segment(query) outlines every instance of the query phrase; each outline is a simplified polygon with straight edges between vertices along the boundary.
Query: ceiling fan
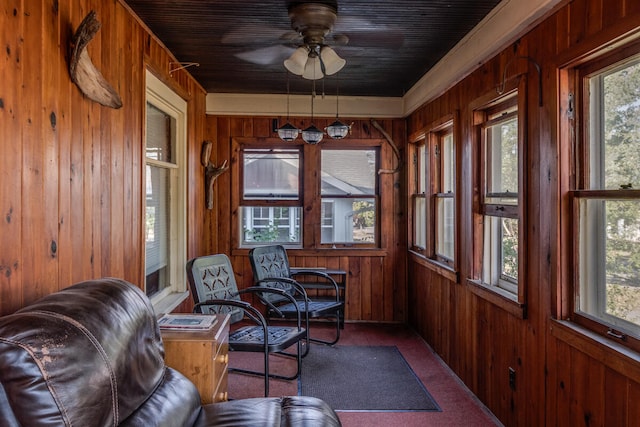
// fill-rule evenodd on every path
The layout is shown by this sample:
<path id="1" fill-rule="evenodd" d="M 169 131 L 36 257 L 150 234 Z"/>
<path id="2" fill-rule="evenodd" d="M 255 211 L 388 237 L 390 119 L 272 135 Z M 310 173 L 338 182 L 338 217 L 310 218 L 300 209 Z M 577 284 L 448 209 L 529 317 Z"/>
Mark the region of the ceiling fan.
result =
<path id="1" fill-rule="evenodd" d="M 302 43 L 288 59 L 284 61 L 284 66 L 292 73 L 314 81 L 327 75 L 332 75 L 341 70 L 346 63 L 326 42 L 326 37 L 333 30 L 337 17 L 337 8 L 323 3 L 297 3 L 289 6 L 289 16 L 293 30 L 302 38 Z M 348 44 L 348 35 L 334 35 L 333 40 L 341 44 Z"/>
<path id="2" fill-rule="evenodd" d="M 291 30 L 284 32 L 276 28 L 254 24 L 237 27 L 223 37 L 222 43 L 245 46 L 250 44 L 254 49 L 237 52 L 235 56 L 246 61 L 262 65 L 281 63 L 292 73 L 313 81 L 337 73 L 345 66 L 346 61 L 339 56 L 333 48 L 338 46 L 343 49 L 398 48 L 403 44 L 403 35 L 384 26 L 375 25 L 365 19 L 352 16 L 339 15 L 337 1 L 311 0 L 313 1 L 294 1 L 288 4 L 288 14 Z M 257 40 L 262 46 L 257 48 Z"/>

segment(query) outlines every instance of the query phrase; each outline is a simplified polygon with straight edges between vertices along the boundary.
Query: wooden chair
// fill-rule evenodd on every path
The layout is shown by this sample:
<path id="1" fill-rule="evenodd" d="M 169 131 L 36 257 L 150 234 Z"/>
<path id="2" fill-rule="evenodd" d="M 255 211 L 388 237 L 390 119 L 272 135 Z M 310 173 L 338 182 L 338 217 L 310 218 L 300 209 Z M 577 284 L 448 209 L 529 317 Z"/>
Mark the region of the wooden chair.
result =
<path id="1" fill-rule="evenodd" d="M 298 310 L 296 326 L 277 326 L 269 325 L 260 311 L 247 302 L 241 300 L 240 295 L 246 293 L 257 293 L 264 294 L 265 288 L 252 287 L 238 291 L 234 273 L 228 257 L 224 253 L 196 258 L 189 261 L 186 268 L 189 283 L 194 302 L 193 313 L 214 314 L 229 314 L 231 326 L 245 319 L 256 324 L 237 328 L 229 333 L 229 351 L 260 352 L 264 353 L 264 372 L 230 367 L 229 372 L 238 372 L 246 374 L 264 376 L 264 390 L 265 398 L 269 393 L 269 378 L 292 380 L 298 378 L 301 372 L 302 341 L 307 339 L 307 331 L 302 326 L 302 315 Z M 297 366 L 296 374 L 291 376 L 278 375 L 269 372 L 269 356 L 272 352 L 296 358 Z M 268 294 L 289 300 L 293 305 L 296 301 L 293 296 L 283 290 L 271 289 Z M 298 347 L 295 354 L 283 352 L 294 344 Z"/>

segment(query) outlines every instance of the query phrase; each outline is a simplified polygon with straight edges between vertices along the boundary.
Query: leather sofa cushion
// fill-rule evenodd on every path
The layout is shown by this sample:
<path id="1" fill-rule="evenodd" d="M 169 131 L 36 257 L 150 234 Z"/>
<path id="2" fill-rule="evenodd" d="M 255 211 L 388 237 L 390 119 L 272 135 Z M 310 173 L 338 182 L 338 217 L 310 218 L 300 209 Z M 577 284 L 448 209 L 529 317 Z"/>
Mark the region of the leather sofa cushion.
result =
<path id="1" fill-rule="evenodd" d="M 0 408 L 4 412 L 12 411 L 19 424 L 26 426 L 72 426 L 118 425 L 140 407 L 162 383 L 165 375 L 164 354 L 160 333 L 151 304 L 142 291 L 133 285 L 120 279 L 102 279 L 80 283 L 49 295 L 11 315 L 0 318 L 0 380 L 10 408 Z"/>
<path id="2" fill-rule="evenodd" d="M 242 426 L 263 427 L 281 426 L 286 427 L 336 427 L 342 426 L 335 412 L 323 401 L 314 397 L 298 396 L 275 398 L 254 398 L 231 401 L 208 405 L 204 406 L 201 414 L 195 426 L 200 427 L 212 426 L 221 427 L 238 427 Z"/>

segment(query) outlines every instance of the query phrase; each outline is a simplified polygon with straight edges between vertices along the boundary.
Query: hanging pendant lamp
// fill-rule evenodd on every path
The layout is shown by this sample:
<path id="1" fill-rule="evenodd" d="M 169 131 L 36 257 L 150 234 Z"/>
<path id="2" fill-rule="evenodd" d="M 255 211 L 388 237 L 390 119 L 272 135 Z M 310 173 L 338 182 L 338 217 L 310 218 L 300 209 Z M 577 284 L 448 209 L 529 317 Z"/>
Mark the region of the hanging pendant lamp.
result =
<path id="1" fill-rule="evenodd" d="M 305 142 L 309 144 L 315 145 L 322 141 L 323 137 L 323 132 L 316 127 L 313 123 L 312 125 L 302 131 L 302 137 Z"/>
<path id="2" fill-rule="evenodd" d="M 311 125 L 302 131 L 302 137 L 305 142 L 309 144 L 317 144 L 322 141 L 323 137 L 323 132 L 316 127 L 313 123 L 314 111 L 314 99 L 316 94 L 315 89 L 315 80 L 313 80 L 313 84 L 311 96 Z"/>
<path id="3" fill-rule="evenodd" d="M 333 139 L 342 139 L 348 135 L 350 128 L 349 126 L 337 120 L 330 125 L 325 128 L 328 135 Z"/>
<path id="4" fill-rule="evenodd" d="M 336 120 L 331 124 L 324 129 L 332 139 L 342 139 L 347 136 L 350 130 L 350 126 L 343 123 L 338 119 L 339 109 L 339 83 L 337 78 L 336 81 Z"/>
<path id="5" fill-rule="evenodd" d="M 287 119 L 286 124 L 276 130 L 280 139 L 286 142 L 291 142 L 297 139 L 300 130 L 291 124 L 289 120 L 289 100 L 290 96 L 289 79 L 289 74 L 287 71 Z"/>

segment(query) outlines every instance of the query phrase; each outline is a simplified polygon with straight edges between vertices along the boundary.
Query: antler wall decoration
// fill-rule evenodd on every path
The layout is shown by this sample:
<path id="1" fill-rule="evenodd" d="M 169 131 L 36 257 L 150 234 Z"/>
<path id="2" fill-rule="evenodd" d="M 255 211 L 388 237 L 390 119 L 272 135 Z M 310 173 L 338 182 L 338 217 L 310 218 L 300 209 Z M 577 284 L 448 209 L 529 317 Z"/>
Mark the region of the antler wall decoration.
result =
<path id="1" fill-rule="evenodd" d="M 71 79 L 88 98 L 110 108 L 118 109 L 122 107 L 122 102 L 120 96 L 106 80 L 98 69 L 94 65 L 86 50 L 88 44 L 99 30 L 101 26 L 100 22 L 97 20 L 95 11 L 91 11 L 84 19 L 76 31 L 71 41 L 71 57 L 69 66 Z"/>
<path id="2" fill-rule="evenodd" d="M 217 167 L 210 161 L 210 157 L 212 149 L 212 141 L 204 141 L 202 146 L 201 155 L 201 163 L 205 168 L 206 205 L 207 209 L 213 209 L 213 185 L 217 177 L 227 170 L 228 170 L 227 161 L 225 160 L 221 166 Z"/>
<path id="3" fill-rule="evenodd" d="M 392 148 L 393 152 L 396 157 L 397 161 L 396 167 L 393 169 L 379 169 L 377 174 L 393 174 L 399 172 L 402 167 L 402 158 L 399 150 L 397 146 L 390 135 L 375 119 L 371 118 L 370 121 L 374 127 L 380 131 L 387 141 Z"/>

